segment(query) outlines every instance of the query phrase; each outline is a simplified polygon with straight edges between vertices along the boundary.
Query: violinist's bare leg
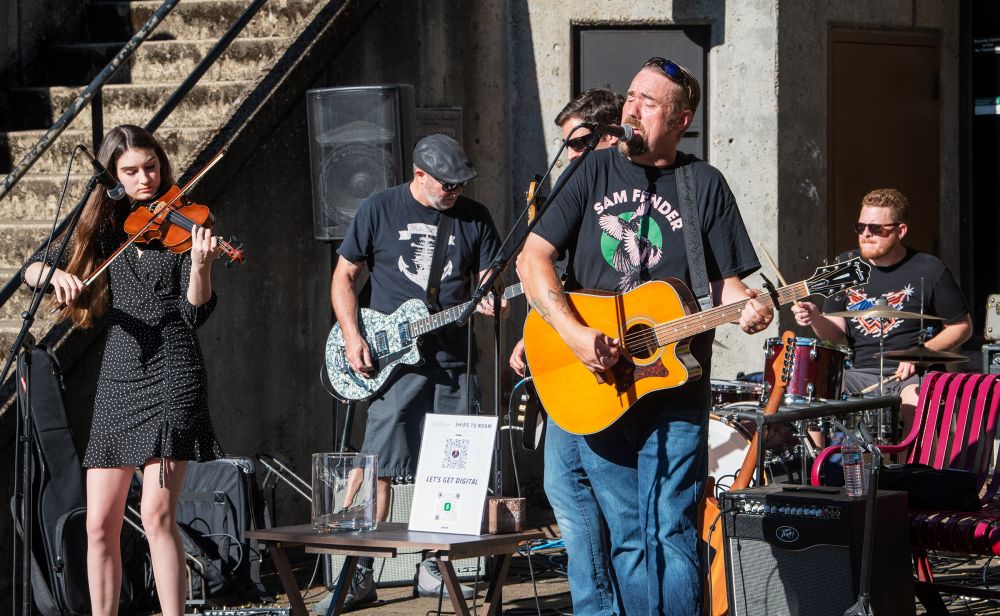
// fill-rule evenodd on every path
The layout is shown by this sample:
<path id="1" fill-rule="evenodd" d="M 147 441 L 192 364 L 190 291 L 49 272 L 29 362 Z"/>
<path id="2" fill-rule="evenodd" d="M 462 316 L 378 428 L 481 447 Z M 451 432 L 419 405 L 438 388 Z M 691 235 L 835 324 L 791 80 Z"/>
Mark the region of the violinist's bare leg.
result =
<path id="1" fill-rule="evenodd" d="M 87 529 L 88 542 L 87 563 L 92 612 L 94 616 L 117 616 L 122 574 L 120 538 L 126 499 L 134 468 L 89 468 L 86 473 Z"/>
<path id="2" fill-rule="evenodd" d="M 188 462 L 167 458 L 163 474 L 163 486 L 160 485 L 160 459 L 149 460 L 143 468 L 143 486 L 141 504 L 142 523 L 150 548 L 152 565 L 162 616 L 180 616 L 184 615 L 186 576 L 182 538 L 176 522 L 176 510 Z"/>

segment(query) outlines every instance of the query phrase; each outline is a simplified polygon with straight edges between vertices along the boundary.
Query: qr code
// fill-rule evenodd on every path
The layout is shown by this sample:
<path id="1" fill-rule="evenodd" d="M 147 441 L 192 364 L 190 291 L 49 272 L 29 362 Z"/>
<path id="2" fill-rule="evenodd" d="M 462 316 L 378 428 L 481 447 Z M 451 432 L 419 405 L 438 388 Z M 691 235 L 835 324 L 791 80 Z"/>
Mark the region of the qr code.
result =
<path id="1" fill-rule="evenodd" d="M 457 492 L 437 492 L 437 498 L 436 509 L 434 517 L 435 521 L 455 523 L 458 519 L 459 508 L 461 500 L 461 493 Z"/>
<path id="2" fill-rule="evenodd" d="M 443 460 L 442 463 L 443 468 L 452 469 L 465 469 L 468 462 L 469 439 L 461 438 L 449 438 L 445 440 Z"/>

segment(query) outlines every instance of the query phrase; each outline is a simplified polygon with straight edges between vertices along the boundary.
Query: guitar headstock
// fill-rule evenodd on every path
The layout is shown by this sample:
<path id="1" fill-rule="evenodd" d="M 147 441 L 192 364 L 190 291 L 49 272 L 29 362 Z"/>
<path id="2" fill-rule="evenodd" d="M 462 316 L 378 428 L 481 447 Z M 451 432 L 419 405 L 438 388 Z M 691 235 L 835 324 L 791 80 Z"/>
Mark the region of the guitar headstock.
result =
<path id="1" fill-rule="evenodd" d="M 783 346 L 772 364 L 775 376 L 775 386 L 780 385 L 782 389 L 786 388 L 792 377 L 794 365 L 796 342 L 796 335 L 791 331 L 785 331 L 781 337 Z"/>
<path id="2" fill-rule="evenodd" d="M 855 257 L 849 260 L 828 265 L 817 268 L 813 276 L 804 282 L 810 295 L 817 294 L 827 297 L 853 286 L 867 283 L 871 270 L 871 266 L 863 261 L 860 257 Z"/>

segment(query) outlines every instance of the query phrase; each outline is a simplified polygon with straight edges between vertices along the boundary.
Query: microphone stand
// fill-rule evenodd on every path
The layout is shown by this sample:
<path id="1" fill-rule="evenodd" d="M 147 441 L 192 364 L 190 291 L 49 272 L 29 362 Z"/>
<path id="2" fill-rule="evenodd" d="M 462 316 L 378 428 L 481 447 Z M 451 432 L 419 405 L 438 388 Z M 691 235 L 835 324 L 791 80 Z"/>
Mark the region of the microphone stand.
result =
<path id="1" fill-rule="evenodd" d="M 843 616 L 874 616 L 875 612 L 870 600 L 870 578 L 872 565 L 875 517 L 877 503 L 878 475 L 883 459 L 880 451 L 871 435 L 862 421 L 858 423 L 859 434 L 853 431 L 849 431 L 842 423 L 835 419 L 831 419 L 832 423 L 846 435 L 854 436 L 863 449 L 871 455 L 871 468 L 869 472 L 868 491 L 866 497 L 865 523 L 859 584 L 859 592 L 857 601 L 843 613 Z"/>
<path id="2" fill-rule="evenodd" d="M 514 255 L 518 253 L 528 237 L 555 198 L 597 144 L 601 136 L 598 132 L 592 131 L 587 146 L 581 154 L 573 160 L 559 177 L 549 195 L 515 243 L 513 239 L 518 228 L 528 214 L 530 208 L 537 200 L 540 191 L 536 191 L 532 198 L 512 225 L 489 269 L 489 273 L 473 295 L 466 310 L 457 320 L 457 325 L 461 327 L 467 323 L 487 293 L 493 293 L 494 309 L 494 352 L 495 356 L 493 375 L 493 405 L 498 424 L 503 412 L 500 387 L 501 379 L 501 348 L 500 304 L 502 295 L 497 286 Z M 502 496 L 502 470 L 500 445 L 497 441 L 494 454 L 496 496 Z M 565 141 L 538 184 L 542 185 L 551 172 L 566 146 Z"/>
<path id="3" fill-rule="evenodd" d="M 21 314 L 22 326 L 9 351 L 6 363 L 0 375 L 0 382 L 4 382 L 16 357 L 18 365 L 16 376 L 18 419 L 21 425 L 21 433 L 17 438 L 17 445 L 22 451 L 20 483 L 15 473 L 13 494 L 21 499 L 19 522 L 22 531 L 20 572 L 21 576 L 21 616 L 32 616 L 31 574 L 32 554 L 32 539 L 35 513 L 34 509 L 32 477 L 33 473 L 34 439 L 30 400 L 30 352 L 34 347 L 34 340 L 29 332 L 45 293 L 49 286 L 55 270 L 55 266 L 49 266 L 43 280 L 37 283 L 28 309 Z M 98 175 L 94 175 L 88 183 L 84 194 L 74 208 L 53 262 L 60 263 L 83 208 L 98 184 Z M 14 543 L 15 563 L 12 574 L 14 578 L 12 588 L 17 591 L 17 538 L 15 532 Z"/>

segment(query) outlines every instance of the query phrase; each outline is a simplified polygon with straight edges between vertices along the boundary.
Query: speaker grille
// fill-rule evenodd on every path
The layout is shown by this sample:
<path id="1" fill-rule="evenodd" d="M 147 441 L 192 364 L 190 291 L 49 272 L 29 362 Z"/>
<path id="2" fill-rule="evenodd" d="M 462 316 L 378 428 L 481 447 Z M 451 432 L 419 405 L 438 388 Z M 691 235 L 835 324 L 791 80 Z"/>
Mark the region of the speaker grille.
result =
<path id="1" fill-rule="evenodd" d="M 820 545 L 801 550 L 788 550 L 773 546 L 763 541 L 731 538 L 728 546 L 732 555 L 729 574 L 733 581 L 734 595 L 731 610 L 734 616 L 839 616 L 853 603 L 854 595 L 849 547 L 842 546 Z"/>
<path id="2" fill-rule="evenodd" d="M 314 231 L 317 239 L 329 240 L 342 238 L 362 201 L 373 194 L 406 181 L 409 169 L 415 111 L 413 87 L 408 85 L 373 86 L 315 89 L 307 92 L 310 155 L 313 187 Z"/>

